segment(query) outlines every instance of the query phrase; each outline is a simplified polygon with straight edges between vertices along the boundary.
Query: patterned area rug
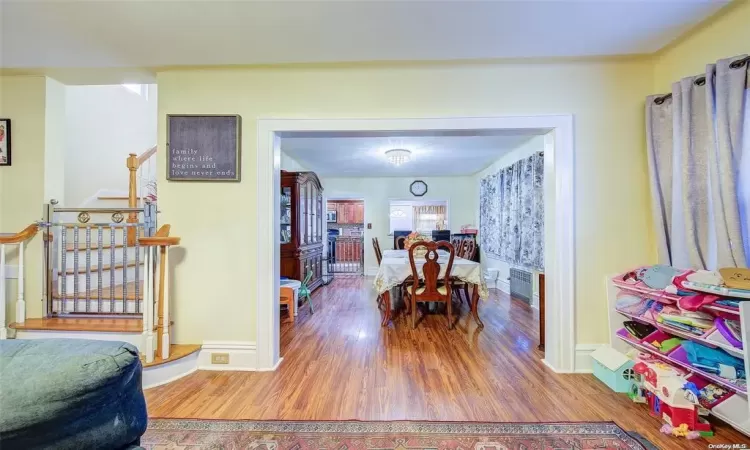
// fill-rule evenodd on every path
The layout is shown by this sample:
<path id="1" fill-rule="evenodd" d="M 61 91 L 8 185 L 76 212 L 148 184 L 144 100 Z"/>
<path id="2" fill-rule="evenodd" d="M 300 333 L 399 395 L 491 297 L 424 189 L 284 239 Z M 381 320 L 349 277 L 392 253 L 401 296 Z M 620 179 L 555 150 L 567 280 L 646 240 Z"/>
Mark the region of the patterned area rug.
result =
<path id="1" fill-rule="evenodd" d="M 169 419 L 151 419 L 141 444 L 145 449 L 158 450 L 208 449 L 311 450 L 331 449 L 338 450 L 401 450 L 432 449 L 516 450 L 579 449 L 648 449 L 643 444 L 613 423 L 482 423 L 460 422 L 376 422 L 342 421 L 334 422 L 183 420 Z"/>

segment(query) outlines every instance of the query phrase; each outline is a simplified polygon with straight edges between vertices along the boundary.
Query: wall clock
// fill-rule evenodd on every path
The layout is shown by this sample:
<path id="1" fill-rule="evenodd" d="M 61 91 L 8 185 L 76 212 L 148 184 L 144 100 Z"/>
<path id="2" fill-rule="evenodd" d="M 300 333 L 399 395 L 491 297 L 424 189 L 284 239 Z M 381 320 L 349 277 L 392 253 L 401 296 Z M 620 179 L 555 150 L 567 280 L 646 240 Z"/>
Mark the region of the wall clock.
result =
<path id="1" fill-rule="evenodd" d="M 427 185 L 424 181 L 420 180 L 416 180 L 410 184 L 410 192 L 415 196 L 420 197 L 425 195 L 428 189 Z"/>

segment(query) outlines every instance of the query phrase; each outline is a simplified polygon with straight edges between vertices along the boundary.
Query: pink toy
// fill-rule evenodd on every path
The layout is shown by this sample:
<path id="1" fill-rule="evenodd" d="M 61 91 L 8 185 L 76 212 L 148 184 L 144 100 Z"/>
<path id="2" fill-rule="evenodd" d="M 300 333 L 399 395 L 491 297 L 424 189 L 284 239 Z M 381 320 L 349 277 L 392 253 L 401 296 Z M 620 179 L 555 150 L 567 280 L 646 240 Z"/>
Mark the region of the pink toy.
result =
<path id="1" fill-rule="evenodd" d="M 688 432 L 695 432 L 699 435 L 712 435 L 710 424 L 699 417 L 699 403 L 694 384 L 687 381 L 688 375 L 682 370 L 661 362 L 640 361 L 632 367 L 634 372 L 643 376 L 643 386 L 647 393 L 646 397 L 651 414 L 664 420 L 670 427 L 670 433 L 674 434 L 674 430 L 684 431 L 683 436 L 689 437 Z"/>

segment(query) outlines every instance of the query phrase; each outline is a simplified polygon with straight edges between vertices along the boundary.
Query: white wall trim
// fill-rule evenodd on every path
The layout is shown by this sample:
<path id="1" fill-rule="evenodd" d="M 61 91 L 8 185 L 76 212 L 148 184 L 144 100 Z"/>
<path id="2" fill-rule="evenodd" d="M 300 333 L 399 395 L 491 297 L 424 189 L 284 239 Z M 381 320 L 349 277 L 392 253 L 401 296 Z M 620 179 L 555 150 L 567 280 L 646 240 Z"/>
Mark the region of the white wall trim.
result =
<path id="1" fill-rule="evenodd" d="M 372 277 L 376 276 L 379 269 L 378 267 L 367 267 L 365 270 L 365 276 L 372 276 Z"/>
<path id="2" fill-rule="evenodd" d="M 197 367 L 200 370 L 227 371 L 253 371 L 264 370 L 258 364 L 258 359 L 256 342 L 248 341 L 204 341 L 198 358 Z M 229 364 L 212 364 L 211 359 L 211 353 L 227 353 L 229 356 Z"/>
<path id="3" fill-rule="evenodd" d="M 576 347 L 576 354 L 575 373 L 591 373 L 593 372 L 590 354 L 601 347 L 607 347 L 607 344 L 578 344 Z"/>
<path id="4" fill-rule="evenodd" d="M 166 384 L 186 376 L 198 370 L 199 351 L 191 354 L 179 359 L 163 364 L 143 368 L 143 389 L 148 389 Z"/>
<path id="5" fill-rule="evenodd" d="M 141 353 L 146 348 L 143 344 L 143 336 L 142 332 L 133 333 L 117 332 L 69 331 L 46 330 L 16 330 L 15 339 L 83 339 L 127 342 L 135 346 Z"/>
<path id="6" fill-rule="evenodd" d="M 408 131 L 494 129 L 518 129 L 551 130 L 545 137 L 545 173 L 554 173 L 555 240 L 545 251 L 547 287 L 546 307 L 548 311 L 546 327 L 547 342 L 545 356 L 545 363 L 559 372 L 576 372 L 575 275 L 576 259 L 575 246 L 574 123 L 572 115 L 541 115 L 536 116 L 379 119 L 258 119 L 257 124 L 257 262 L 256 292 L 257 314 L 257 355 L 259 368 L 272 368 L 277 366 L 279 359 L 279 315 L 278 300 L 279 278 L 279 238 L 278 234 L 279 204 L 280 136 L 285 133 L 304 131 Z"/>

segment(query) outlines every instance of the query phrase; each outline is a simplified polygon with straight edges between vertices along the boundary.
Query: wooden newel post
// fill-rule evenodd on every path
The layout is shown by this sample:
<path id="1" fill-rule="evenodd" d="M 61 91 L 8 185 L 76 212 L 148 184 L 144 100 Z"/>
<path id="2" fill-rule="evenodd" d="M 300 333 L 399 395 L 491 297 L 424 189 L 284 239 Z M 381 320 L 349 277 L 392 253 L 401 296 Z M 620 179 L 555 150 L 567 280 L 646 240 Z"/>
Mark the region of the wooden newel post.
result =
<path id="1" fill-rule="evenodd" d="M 139 164 L 137 154 L 131 153 L 127 159 L 127 166 L 129 173 L 128 208 L 136 208 L 138 203 L 137 192 L 137 171 Z M 129 227 L 127 232 L 128 246 L 133 246 L 135 242 L 136 231 L 134 227 Z M 127 222 L 130 223 L 138 223 L 138 214 L 134 212 L 129 212 Z"/>

